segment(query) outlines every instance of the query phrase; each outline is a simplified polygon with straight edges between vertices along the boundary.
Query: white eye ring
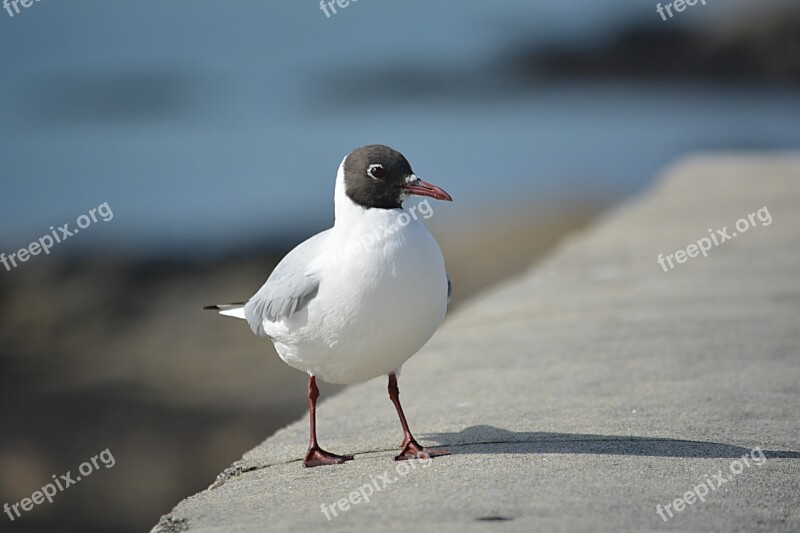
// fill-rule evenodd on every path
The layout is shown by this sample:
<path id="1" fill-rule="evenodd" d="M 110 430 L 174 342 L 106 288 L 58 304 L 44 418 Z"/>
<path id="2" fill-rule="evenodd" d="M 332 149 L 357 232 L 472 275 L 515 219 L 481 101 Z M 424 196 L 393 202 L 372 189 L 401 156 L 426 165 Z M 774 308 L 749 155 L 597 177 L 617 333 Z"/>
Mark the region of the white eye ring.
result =
<path id="1" fill-rule="evenodd" d="M 385 175 L 385 171 L 384 167 L 380 164 L 371 164 L 368 169 L 368 174 L 371 178 L 376 179 L 382 179 Z"/>

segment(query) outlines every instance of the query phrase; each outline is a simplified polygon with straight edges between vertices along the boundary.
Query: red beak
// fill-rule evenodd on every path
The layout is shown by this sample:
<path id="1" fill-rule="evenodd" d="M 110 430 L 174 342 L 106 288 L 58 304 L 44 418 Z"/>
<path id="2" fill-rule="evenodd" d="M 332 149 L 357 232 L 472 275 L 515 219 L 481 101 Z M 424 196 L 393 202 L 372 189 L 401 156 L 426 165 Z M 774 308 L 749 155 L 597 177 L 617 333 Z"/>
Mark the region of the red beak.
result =
<path id="1" fill-rule="evenodd" d="M 412 182 L 404 187 L 411 195 L 431 197 L 438 200 L 453 201 L 451 196 L 444 190 L 434 185 L 422 180 L 419 180 Z"/>

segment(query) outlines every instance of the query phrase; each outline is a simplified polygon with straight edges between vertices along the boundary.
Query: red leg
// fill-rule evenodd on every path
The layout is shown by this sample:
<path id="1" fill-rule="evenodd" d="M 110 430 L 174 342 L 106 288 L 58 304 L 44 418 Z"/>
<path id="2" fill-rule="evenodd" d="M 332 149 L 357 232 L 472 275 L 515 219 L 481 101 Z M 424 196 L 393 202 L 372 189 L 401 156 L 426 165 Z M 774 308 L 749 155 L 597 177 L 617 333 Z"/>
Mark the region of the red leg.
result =
<path id="1" fill-rule="evenodd" d="M 330 453 L 321 449 L 318 444 L 316 432 L 316 401 L 319 397 L 319 393 L 314 376 L 310 376 L 308 384 L 308 392 L 310 419 L 310 441 L 309 448 L 303 462 L 303 467 L 311 467 L 323 465 L 340 464 L 348 460 L 352 460 L 354 456 L 342 456 Z"/>
<path id="2" fill-rule="evenodd" d="M 399 399 L 399 389 L 397 383 L 397 377 L 393 371 L 389 376 L 388 388 L 389 396 L 397 411 L 404 433 L 404 438 L 400 454 L 394 460 L 405 460 L 417 458 L 425 458 L 441 456 L 450 454 L 448 450 L 424 448 L 417 443 L 410 431 L 401 405 Z"/>

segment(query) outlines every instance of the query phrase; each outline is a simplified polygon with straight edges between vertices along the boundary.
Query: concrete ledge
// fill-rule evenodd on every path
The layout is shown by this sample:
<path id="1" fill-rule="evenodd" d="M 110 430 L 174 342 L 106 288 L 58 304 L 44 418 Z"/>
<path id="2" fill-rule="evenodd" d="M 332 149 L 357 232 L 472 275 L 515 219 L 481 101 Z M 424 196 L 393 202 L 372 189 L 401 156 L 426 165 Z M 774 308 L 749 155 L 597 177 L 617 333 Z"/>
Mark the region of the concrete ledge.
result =
<path id="1" fill-rule="evenodd" d="M 425 444 L 446 445 L 454 455 L 412 465 L 392 461 L 402 435 L 382 379 L 353 387 L 322 403 L 318 413 L 321 444 L 336 453 L 356 453 L 356 460 L 341 466 L 304 469 L 299 465 L 307 442 L 307 418 L 279 431 L 221 475 L 210 489 L 182 501 L 153 531 L 374 530 L 420 531 L 547 530 L 698 530 L 800 531 L 800 270 L 800 156 L 734 156 L 697 157 L 673 167 L 649 194 L 616 210 L 585 233 L 573 238 L 537 268 L 463 307 L 406 367 L 399 385 L 412 428 Z M 726 226 L 731 234 L 737 221 L 766 206 L 773 222 L 766 226 L 756 217 L 754 227 L 667 272 L 657 263 L 658 254 L 671 254 Z M 700 484 L 711 483 L 719 471 L 728 481 L 678 511 L 674 502 Z M 370 502 L 350 494 L 372 484 Z M 655 508 L 669 504 L 672 517 L 664 521 Z"/>

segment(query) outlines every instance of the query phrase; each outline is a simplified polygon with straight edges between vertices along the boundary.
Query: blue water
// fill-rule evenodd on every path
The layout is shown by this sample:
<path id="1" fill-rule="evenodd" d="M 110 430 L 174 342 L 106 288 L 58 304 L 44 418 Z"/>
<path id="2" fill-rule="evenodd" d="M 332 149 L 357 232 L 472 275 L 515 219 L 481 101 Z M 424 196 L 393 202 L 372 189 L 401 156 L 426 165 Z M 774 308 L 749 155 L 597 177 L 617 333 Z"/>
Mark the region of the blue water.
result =
<path id="1" fill-rule="evenodd" d="M 209 252 L 258 239 L 293 238 L 318 228 L 332 218 L 332 191 L 336 168 L 347 150 L 367 143 L 385 143 L 404 151 L 419 175 L 447 189 L 458 202 L 445 215 L 458 218 L 477 205 L 484 210 L 539 205 L 562 198 L 618 198 L 639 190 L 679 156 L 706 149 L 800 149 L 800 94 L 794 90 L 751 86 L 556 83 L 548 80 L 524 89 L 505 82 L 494 67 L 499 57 L 518 46 L 562 42 L 599 42 L 626 21 L 655 18 L 654 3 L 570 1 L 449 2 L 359 0 L 327 19 L 315 1 L 231 2 L 196 0 L 94 2 L 40 1 L 12 18 L 0 10 L 0 178 L 0 250 L 10 251 L 108 201 L 115 218 L 75 238 L 75 248 L 101 246 L 138 253 Z M 706 25 L 744 3 L 736 2 L 684 12 L 687 24 Z"/>

